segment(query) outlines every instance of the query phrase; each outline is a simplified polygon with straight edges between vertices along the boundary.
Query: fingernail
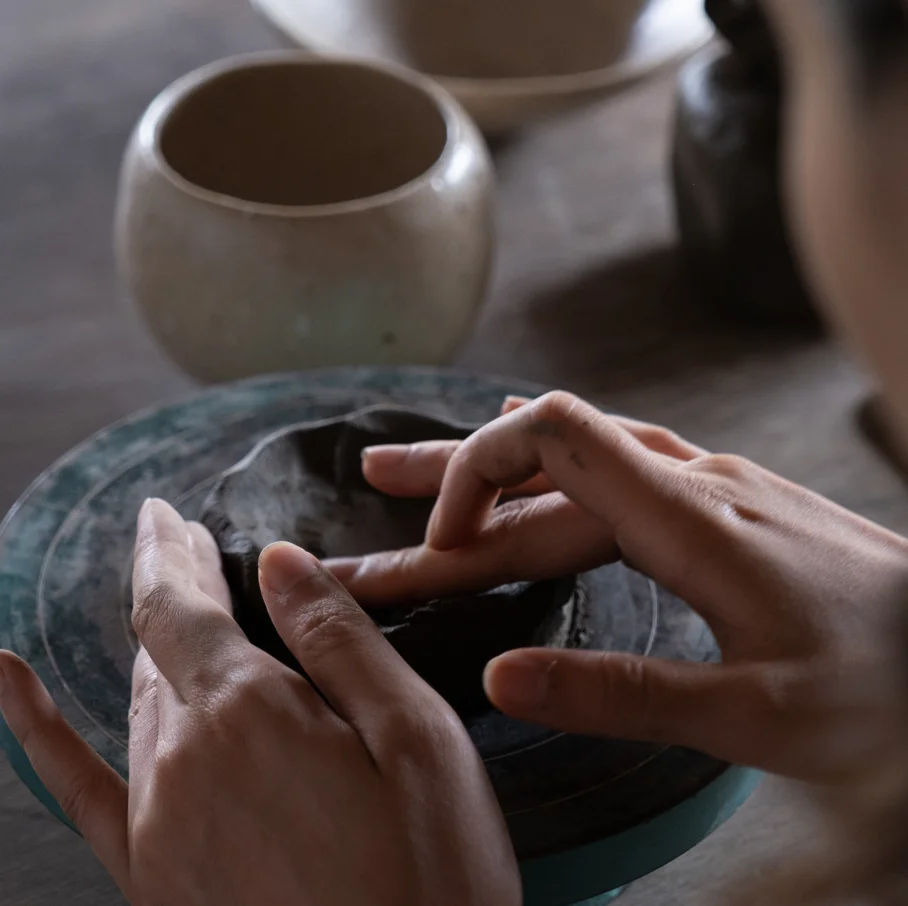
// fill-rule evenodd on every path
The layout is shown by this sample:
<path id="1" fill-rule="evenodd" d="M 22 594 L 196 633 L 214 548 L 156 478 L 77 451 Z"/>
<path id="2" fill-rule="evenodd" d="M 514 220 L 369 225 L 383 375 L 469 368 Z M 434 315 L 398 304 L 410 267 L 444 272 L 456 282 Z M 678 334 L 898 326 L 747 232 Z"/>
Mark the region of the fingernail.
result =
<path id="1" fill-rule="evenodd" d="M 517 396 L 509 395 L 505 397 L 504 403 L 504 407 L 522 406 L 526 403 L 525 399 Z"/>
<path id="2" fill-rule="evenodd" d="M 260 555 L 259 568 L 260 575 L 269 588 L 279 595 L 287 594 L 300 583 L 317 574 L 320 568 L 319 561 L 311 554 L 295 545 L 285 542 L 277 542 L 265 548 Z"/>
<path id="3" fill-rule="evenodd" d="M 154 531 L 155 527 L 155 514 L 158 507 L 165 503 L 157 498 L 147 498 L 143 503 L 139 512 L 138 523 L 147 531 Z"/>
<path id="4" fill-rule="evenodd" d="M 516 710 L 527 711 L 543 709 L 546 705 L 551 691 L 551 671 L 554 666 L 555 661 L 526 653 L 513 652 L 498 657 L 489 662 L 484 673 L 484 686 L 489 699 L 504 710 Z"/>
<path id="5" fill-rule="evenodd" d="M 362 452 L 362 462 L 380 468 L 393 468 L 402 464 L 406 459 L 410 450 L 409 445 L 381 445 L 364 448 Z"/>

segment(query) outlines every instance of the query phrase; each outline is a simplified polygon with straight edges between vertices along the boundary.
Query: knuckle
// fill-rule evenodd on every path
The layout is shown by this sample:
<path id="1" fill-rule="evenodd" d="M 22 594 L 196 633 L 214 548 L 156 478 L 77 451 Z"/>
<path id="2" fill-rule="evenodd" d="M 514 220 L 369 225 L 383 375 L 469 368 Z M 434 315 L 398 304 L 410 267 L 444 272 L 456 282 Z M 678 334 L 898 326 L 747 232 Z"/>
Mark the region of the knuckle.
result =
<path id="1" fill-rule="evenodd" d="M 547 421 L 563 421 L 569 419 L 578 407 L 582 405 L 582 401 L 574 395 L 565 391 L 551 391 L 541 397 L 532 404 L 534 415 L 537 419 Z"/>
<path id="2" fill-rule="evenodd" d="M 84 828 L 95 797 L 96 785 L 88 776 L 76 776 L 60 796 L 58 802 L 61 809 L 70 819 L 76 827 Z"/>
<path id="3" fill-rule="evenodd" d="M 194 690 L 215 690 L 225 685 L 225 671 L 221 663 L 213 662 L 209 657 L 200 658 L 184 671 L 185 683 Z"/>
<path id="4" fill-rule="evenodd" d="M 452 451 L 445 465 L 445 472 L 455 472 L 465 464 L 473 461 L 477 455 L 477 451 L 481 448 L 490 426 L 484 425 L 457 445 Z"/>
<path id="5" fill-rule="evenodd" d="M 389 554 L 386 565 L 388 574 L 395 575 L 405 574 L 411 571 L 415 564 L 415 560 L 417 549 L 413 548 L 400 548 Z"/>
<path id="6" fill-rule="evenodd" d="M 199 656 L 193 658 L 191 663 L 184 666 L 185 682 L 201 695 L 217 698 L 224 690 L 228 691 L 247 682 L 250 674 L 249 656 L 246 647 L 232 641 L 218 646 L 208 644 L 202 648 Z"/>
<path id="7" fill-rule="evenodd" d="M 214 690 L 193 708 L 193 731 L 185 745 L 191 748 L 202 770 L 212 751 L 228 753 L 243 753 L 242 758 L 256 760 L 259 740 L 266 746 L 268 739 L 286 733 L 287 727 L 304 725 L 307 742 L 314 747 L 330 742 L 346 725 L 331 713 L 326 720 L 313 718 L 306 708 L 300 708 L 303 694 L 311 694 L 311 684 L 304 677 L 284 671 L 270 671 L 262 660 L 246 668 L 237 668 L 218 689 Z M 259 739 L 250 740 L 250 729 L 255 726 Z"/>
<path id="8" fill-rule="evenodd" d="M 330 657 L 350 644 L 355 634 L 357 620 L 353 608 L 338 594 L 332 593 L 302 609 L 295 616 L 291 631 L 292 644 L 308 658 L 322 659 Z"/>
<path id="9" fill-rule="evenodd" d="M 767 508 L 767 500 L 772 499 L 766 492 L 772 490 L 772 475 L 745 457 L 729 454 L 709 454 L 686 464 L 689 468 L 688 475 L 693 475 L 696 480 L 693 486 L 699 493 L 699 498 L 713 527 L 724 533 L 744 525 L 772 522 L 771 507 Z"/>
<path id="10" fill-rule="evenodd" d="M 692 461 L 689 466 L 696 471 L 727 480 L 734 485 L 747 483 L 757 468 L 753 462 L 741 456 L 733 454 L 708 454 Z"/>
<path id="11" fill-rule="evenodd" d="M 683 439 L 675 432 L 670 429 L 661 426 L 651 425 L 646 425 L 638 430 L 638 436 L 646 445 L 666 449 L 674 448 L 684 443 Z"/>
<path id="12" fill-rule="evenodd" d="M 381 737 L 377 752 L 380 762 L 390 767 L 422 766 L 429 767 L 446 760 L 459 745 L 465 733 L 462 722 L 449 706 L 433 693 L 429 701 L 401 703 L 388 709 L 381 723 Z"/>
<path id="13" fill-rule="evenodd" d="M 270 705 L 268 690 L 262 678 L 249 670 L 239 675 L 235 675 L 223 684 L 221 693 L 212 701 L 208 710 L 213 718 L 213 727 L 216 729 L 223 726 L 243 726 L 248 724 L 251 715 L 261 716 Z"/>
<path id="14" fill-rule="evenodd" d="M 132 624 L 137 635 L 141 639 L 155 619 L 164 618 L 176 608 L 178 597 L 178 593 L 172 582 L 165 579 L 157 578 L 146 585 L 140 585 L 135 591 L 132 613 Z"/>

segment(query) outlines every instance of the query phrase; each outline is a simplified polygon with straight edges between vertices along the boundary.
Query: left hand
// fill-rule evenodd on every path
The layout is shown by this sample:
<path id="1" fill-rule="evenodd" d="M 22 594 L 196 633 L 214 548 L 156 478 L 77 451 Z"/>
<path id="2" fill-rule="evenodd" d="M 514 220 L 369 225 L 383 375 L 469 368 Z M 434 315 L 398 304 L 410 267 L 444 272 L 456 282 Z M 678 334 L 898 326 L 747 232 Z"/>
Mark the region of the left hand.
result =
<path id="1" fill-rule="evenodd" d="M 366 615 L 311 555 L 289 544 L 272 545 L 259 560 L 263 594 L 276 627 L 313 684 L 249 644 L 230 612 L 230 601 L 214 542 L 201 526 L 187 524 L 164 502 L 150 501 L 140 515 L 134 582 L 134 622 L 142 647 L 135 668 L 129 739 L 130 779 L 128 787 L 66 723 L 36 675 L 13 654 L 0 653 L 0 708 L 43 782 L 93 848 L 129 900 L 138 906 L 349 906 L 358 902 L 375 906 L 519 906 L 519 876 L 507 831 L 483 765 L 464 727 L 448 706 L 406 666 Z"/>

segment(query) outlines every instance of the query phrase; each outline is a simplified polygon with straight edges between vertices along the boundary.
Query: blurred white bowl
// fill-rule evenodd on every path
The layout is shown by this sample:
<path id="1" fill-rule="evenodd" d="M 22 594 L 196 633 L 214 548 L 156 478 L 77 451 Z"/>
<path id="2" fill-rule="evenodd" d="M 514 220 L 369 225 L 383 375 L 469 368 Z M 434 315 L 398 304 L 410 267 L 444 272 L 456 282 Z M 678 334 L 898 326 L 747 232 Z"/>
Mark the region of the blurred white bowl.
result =
<path id="1" fill-rule="evenodd" d="M 703 9 L 703 0 L 563 0 L 557 5 L 551 0 L 250 0 L 255 8 L 292 42 L 316 53 L 342 53 L 399 63 L 432 76 L 450 90 L 487 134 L 505 132 L 544 117 L 598 100 L 690 55 L 710 40 L 714 30 Z"/>

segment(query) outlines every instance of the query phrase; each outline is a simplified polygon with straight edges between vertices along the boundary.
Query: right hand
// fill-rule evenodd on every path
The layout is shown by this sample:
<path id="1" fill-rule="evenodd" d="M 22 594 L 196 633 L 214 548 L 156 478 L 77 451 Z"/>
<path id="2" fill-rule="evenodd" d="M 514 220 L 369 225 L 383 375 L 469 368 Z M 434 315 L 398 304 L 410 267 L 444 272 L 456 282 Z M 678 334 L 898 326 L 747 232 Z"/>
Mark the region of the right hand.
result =
<path id="1" fill-rule="evenodd" d="M 546 649 L 511 652 L 490 663 L 485 684 L 492 702 L 512 716 L 568 731 L 687 746 L 721 758 L 806 780 L 831 781 L 863 768 L 877 747 L 886 744 L 899 672 L 887 669 L 890 611 L 908 603 L 908 541 L 741 458 L 708 453 L 661 428 L 609 416 L 566 393 L 552 393 L 531 403 L 510 403 L 510 413 L 483 427 L 462 444 L 435 443 L 367 452 L 364 474 L 377 488 L 397 495 L 439 495 L 423 546 L 327 564 L 361 603 L 373 605 L 451 595 L 520 580 L 537 580 L 582 572 L 621 558 L 688 602 L 707 620 L 723 652 L 723 664 L 692 664 L 623 654 Z M 500 493 L 517 490 L 535 495 L 496 506 Z"/>

